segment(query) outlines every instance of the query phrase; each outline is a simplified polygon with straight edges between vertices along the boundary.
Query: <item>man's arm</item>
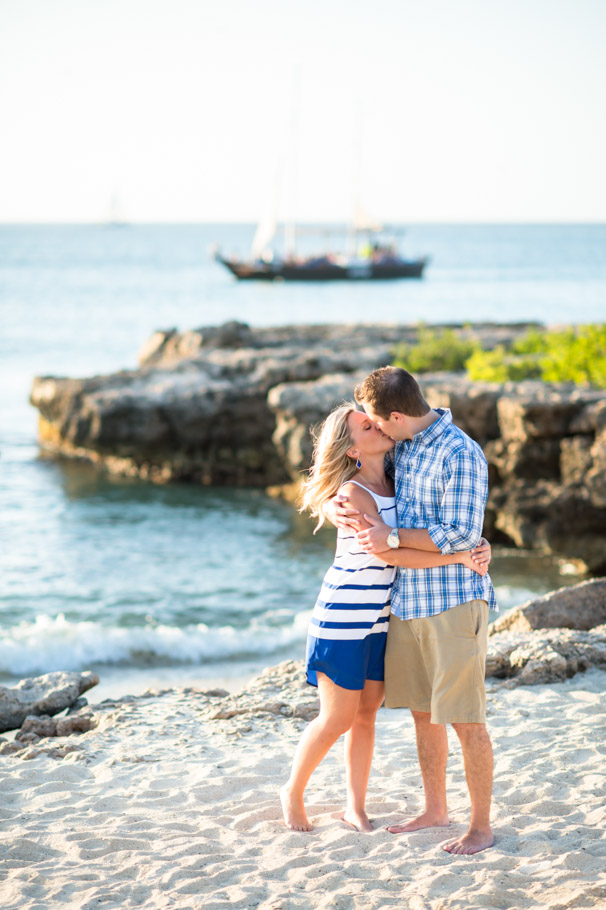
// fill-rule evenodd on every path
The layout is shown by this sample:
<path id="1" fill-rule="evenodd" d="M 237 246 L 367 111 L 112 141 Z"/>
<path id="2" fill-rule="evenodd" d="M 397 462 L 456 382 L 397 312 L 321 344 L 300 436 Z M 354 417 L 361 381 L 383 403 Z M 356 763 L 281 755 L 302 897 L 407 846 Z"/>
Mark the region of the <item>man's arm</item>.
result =
<path id="1" fill-rule="evenodd" d="M 474 549 L 481 538 L 485 506 L 488 493 L 487 463 L 478 456 L 466 450 L 462 450 L 454 454 L 445 466 L 446 485 L 440 506 L 438 520 L 426 529 L 399 529 L 400 547 L 437 552 L 444 554 Z M 387 549 L 387 536 L 390 529 L 383 524 L 358 533 L 358 539 L 363 549 L 376 555 Z"/>
<path id="2" fill-rule="evenodd" d="M 462 449 L 451 457 L 445 466 L 447 481 L 440 507 L 438 521 L 426 528 L 430 538 L 442 553 L 451 553 L 475 548 L 481 537 L 488 491 L 488 472 L 486 462 L 484 458 L 466 449 Z"/>

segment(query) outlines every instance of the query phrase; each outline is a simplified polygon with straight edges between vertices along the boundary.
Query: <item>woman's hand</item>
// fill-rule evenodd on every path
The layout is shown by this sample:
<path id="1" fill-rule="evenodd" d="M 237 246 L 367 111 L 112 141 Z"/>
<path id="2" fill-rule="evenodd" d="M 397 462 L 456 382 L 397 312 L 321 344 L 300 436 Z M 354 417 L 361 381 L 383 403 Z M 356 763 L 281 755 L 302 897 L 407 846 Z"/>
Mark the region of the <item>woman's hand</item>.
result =
<path id="1" fill-rule="evenodd" d="M 487 571 L 487 569 L 491 561 L 492 549 L 490 544 L 483 536 L 476 547 L 470 551 L 472 558 L 477 565 L 484 566 Z"/>
<path id="2" fill-rule="evenodd" d="M 468 550 L 456 555 L 461 558 L 458 558 L 457 561 L 464 566 L 482 576 L 486 575 L 488 570 L 488 563 L 485 562 L 481 563 L 476 560 L 473 555 L 474 550 Z"/>

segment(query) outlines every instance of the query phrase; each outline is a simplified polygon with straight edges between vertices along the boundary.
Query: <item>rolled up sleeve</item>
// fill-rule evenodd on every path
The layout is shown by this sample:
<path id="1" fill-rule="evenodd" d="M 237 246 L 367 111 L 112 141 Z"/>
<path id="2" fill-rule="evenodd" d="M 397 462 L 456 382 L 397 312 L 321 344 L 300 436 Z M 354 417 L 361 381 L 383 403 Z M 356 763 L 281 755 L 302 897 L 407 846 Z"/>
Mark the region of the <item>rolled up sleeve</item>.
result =
<path id="1" fill-rule="evenodd" d="M 442 554 L 447 554 L 471 549 L 477 545 L 481 536 L 488 493 L 488 474 L 486 461 L 483 456 L 465 449 L 454 453 L 444 466 L 446 485 L 442 498 L 439 511 L 439 521 L 427 528 L 429 535 Z"/>

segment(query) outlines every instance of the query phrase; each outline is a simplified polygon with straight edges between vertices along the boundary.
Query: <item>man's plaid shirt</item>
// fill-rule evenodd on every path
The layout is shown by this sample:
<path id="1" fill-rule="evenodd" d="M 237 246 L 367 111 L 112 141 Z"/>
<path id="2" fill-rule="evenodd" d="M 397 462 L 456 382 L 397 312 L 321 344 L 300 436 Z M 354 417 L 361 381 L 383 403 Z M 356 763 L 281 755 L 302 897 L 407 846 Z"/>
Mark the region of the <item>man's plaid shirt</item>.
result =
<path id="1" fill-rule="evenodd" d="M 452 423 L 450 409 L 435 409 L 441 417 L 412 439 L 396 443 L 393 455 L 398 526 L 404 528 L 426 528 L 432 540 L 443 554 L 467 550 L 476 546 L 481 536 L 488 489 L 487 463 L 480 446 Z M 462 565 L 456 564 L 426 569 L 412 569 L 398 568 L 393 590 L 391 612 L 403 620 L 432 616 L 465 602 L 477 599 L 487 600 L 490 609 L 499 610 L 489 575 L 483 577 Z"/>

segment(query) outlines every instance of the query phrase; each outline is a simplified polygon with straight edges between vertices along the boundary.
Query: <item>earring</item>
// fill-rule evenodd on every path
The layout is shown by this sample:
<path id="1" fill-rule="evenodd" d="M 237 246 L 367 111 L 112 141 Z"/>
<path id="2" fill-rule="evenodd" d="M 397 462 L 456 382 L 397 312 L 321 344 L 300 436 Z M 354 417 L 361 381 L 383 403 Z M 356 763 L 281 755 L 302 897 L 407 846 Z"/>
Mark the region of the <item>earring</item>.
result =
<path id="1" fill-rule="evenodd" d="M 362 464 L 359 458 L 359 456 L 356 462 L 356 466 L 358 470 L 362 467 Z"/>

